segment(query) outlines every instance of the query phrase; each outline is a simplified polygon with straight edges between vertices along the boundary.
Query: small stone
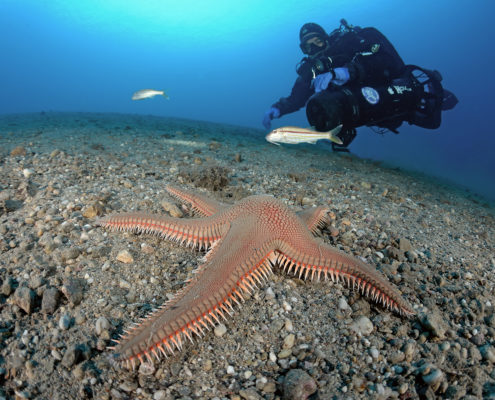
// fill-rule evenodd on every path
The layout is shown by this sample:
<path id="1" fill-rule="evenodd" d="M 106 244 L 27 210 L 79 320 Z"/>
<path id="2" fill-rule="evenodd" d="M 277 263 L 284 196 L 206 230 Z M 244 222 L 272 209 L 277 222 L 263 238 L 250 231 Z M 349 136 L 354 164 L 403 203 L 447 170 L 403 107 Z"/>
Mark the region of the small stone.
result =
<path id="1" fill-rule="evenodd" d="M 26 168 L 25 167 L 22 172 L 25 178 L 30 178 L 34 172 L 32 169 Z"/>
<path id="2" fill-rule="evenodd" d="M 62 292 L 68 300 L 72 305 L 78 305 L 82 300 L 83 296 L 84 280 L 76 278 L 66 281 L 62 287 Z"/>
<path id="3" fill-rule="evenodd" d="M 70 247 L 72 248 L 64 249 L 61 254 L 62 260 L 66 261 L 69 260 L 73 260 L 77 258 L 81 253 L 80 249 L 79 249 L 75 247 Z"/>
<path id="4" fill-rule="evenodd" d="M 128 250 L 123 250 L 119 252 L 116 258 L 119 261 L 125 264 L 128 264 L 134 262 L 134 260 L 132 256 Z"/>
<path id="5" fill-rule="evenodd" d="M 399 241 L 399 249 L 404 253 L 409 252 L 414 250 L 414 249 L 410 241 L 406 238 L 400 238 Z"/>
<path id="6" fill-rule="evenodd" d="M 379 352 L 376 348 L 377 347 L 372 347 L 370 350 L 370 354 L 374 360 L 378 359 L 380 353 Z"/>
<path id="7" fill-rule="evenodd" d="M 34 309 L 36 296 L 35 292 L 28 288 L 29 287 L 21 286 L 16 289 L 14 296 L 14 300 L 15 304 L 28 314 L 32 313 Z"/>
<path id="8" fill-rule="evenodd" d="M 438 312 L 431 311 L 431 312 L 424 313 L 420 314 L 419 318 L 421 325 L 435 337 L 437 337 L 440 339 L 444 339 L 447 328 L 447 324 Z"/>
<path id="9" fill-rule="evenodd" d="M 65 314 L 62 315 L 59 320 L 58 325 L 61 330 L 68 330 L 71 324 L 71 319 L 70 315 L 69 315 L 65 313 Z"/>
<path id="10" fill-rule="evenodd" d="M 99 203 L 95 203 L 95 204 L 90 205 L 83 210 L 82 215 L 86 218 L 90 219 L 103 215 L 104 211 L 104 210 L 103 206 Z"/>
<path id="11" fill-rule="evenodd" d="M 289 332 L 292 332 L 294 329 L 292 321 L 288 319 L 286 319 L 285 322 L 285 330 Z"/>
<path id="12" fill-rule="evenodd" d="M 292 355 L 292 350 L 290 349 L 284 349 L 277 354 L 279 355 L 277 355 L 279 359 L 283 359 L 287 358 Z"/>
<path id="13" fill-rule="evenodd" d="M 268 287 L 265 292 L 265 294 L 266 298 L 270 300 L 275 299 L 275 293 L 274 293 L 272 288 L 270 287 Z"/>
<path id="14" fill-rule="evenodd" d="M 351 324 L 350 329 L 354 331 L 358 336 L 367 336 L 372 333 L 372 332 L 374 328 L 373 324 L 370 319 L 365 316 L 360 316 L 360 317 L 356 319 L 352 325 Z"/>
<path id="15" fill-rule="evenodd" d="M 227 368 L 227 374 L 232 375 L 236 374 L 235 373 L 234 367 L 230 365 L 228 365 Z"/>
<path id="16" fill-rule="evenodd" d="M 153 400 L 168 400 L 169 398 L 166 391 L 164 390 L 157 390 L 153 395 Z"/>
<path id="17" fill-rule="evenodd" d="M 53 314 L 58 307 L 59 302 L 60 298 L 60 291 L 53 287 L 49 287 L 44 290 L 42 298 L 41 311 L 46 314 Z"/>
<path id="18" fill-rule="evenodd" d="M 486 344 L 488 345 L 481 346 L 479 349 L 480 352 L 483 359 L 488 361 L 492 363 L 495 363 L 495 353 L 494 348 L 490 345 Z"/>
<path id="19" fill-rule="evenodd" d="M 422 380 L 423 378 L 424 383 L 431 387 L 434 392 L 438 390 L 443 379 L 444 375 L 442 371 L 438 368 L 434 366 L 432 366 L 428 374 L 422 375 Z"/>
<path id="20" fill-rule="evenodd" d="M 5 296 L 10 296 L 14 291 L 15 282 L 13 278 L 9 276 L 4 280 L 4 281 L 1 287 L 0 292 L 2 294 Z"/>
<path id="21" fill-rule="evenodd" d="M 22 146 L 18 146 L 11 150 L 11 151 L 10 155 L 14 157 L 19 156 L 25 156 L 27 153 L 26 149 Z"/>
<path id="22" fill-rule="evenodd" d="M 67 368 L 70 368 L 75 364 L 83 360 L 84 357 L 83 352 L 84 354 L 84 350 L 82 345 L 75 344 L 71 344 L 67 349 L 62 359 L 61 364 Z"/>
<path id="23" fill-rule="evenodd" d="M 108 331 L 110 328 L 110 324 L 108 320 L 104 317 L 99 317 L 96 322 L 95 327 L 96 334 L 99 336 L 105 331 Z"/>
<path id="24" fill-rule="evenodd" d="M 338 306 L 339 310 L 343 311 L 350 310 L 351 310 L 351 308 L 347 302 L 345 298 L 341 297 L 340 297 L 338 301 Z"/>
<path id="25" fill-rule="evenodd" d="M 174 204 L 170 202 L 166 201 L 162 201 L 161 204 L 162 208 L 167 212 L 173 217 L 175 217 L 179 218 L 183 216 L 183 212 Z"/>
<path id="26" fill-rule="evenodd" d="M 293 334 L 288 334 L 284 339 L 283 348 L 286 349 L 290 349 L 294 346 L 295 340 L 295 335 Z"/>
<path id="27" fill-rule="evenodd" d="M 204 371 L 210 371 L 212 368 L 212 361 L 209 359 L 205 359 L 203 363 L 203 367 Z"/>
<path id="28" fill-rule="evenodd" d="M 300 369 L 291 369 L 287 374 L 284 379 L 283 386 L 283 400 L 305 400 L 311 395 L 316 392 L 317 388 L 316 383 L 313 378 L 304 371 Z"/>
<path id="29" fill-rule="evenodd" d="M 239 394 L 243 399 L 248 400 L 259 400 L 263 399 L 257 392 L 254 388 L 249 388 L 245 389 L 241 389 L 239 392 Z"/>
<path id="30" fill-rule="evenodd" d="M 154 374 L 156 369 L 155 368 L 154 364 L 148 362 L 144 362 L 140 364 L 138 372 L 140 372 L 138 373 L 145 376 L 149 376 Z"/>
<path id="31" fill-rule="evenodd" d="M 225 325 L 221 323 L 216 326 L 215 325 L 214 332 L 215 336 L 220 337 L 221 337 L 226 333 L 227 329 Z"/>

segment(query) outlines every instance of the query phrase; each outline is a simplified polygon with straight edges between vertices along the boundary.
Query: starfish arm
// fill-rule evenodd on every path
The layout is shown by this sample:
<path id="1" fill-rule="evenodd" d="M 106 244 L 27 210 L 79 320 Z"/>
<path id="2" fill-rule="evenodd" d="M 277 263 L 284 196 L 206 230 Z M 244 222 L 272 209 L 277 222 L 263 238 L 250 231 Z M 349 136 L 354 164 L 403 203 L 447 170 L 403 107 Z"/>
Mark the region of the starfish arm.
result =
<path id="1" fill-rule="evenodd" d="M 271 272 L 271 261 L 275 260 L 273 248 L 258 241 L 252 231 L 246 231 L 243 221 L 237 221 L 215 249 L 215 257 L 199 268 L 194 276 L 184 288 L 172 299 L 121 338 L 114 348 L 113 361 L 120 365 L 135 366 L 137 361 L 150 360 L 152 355 L 162 354 L 166 356 L 176 349 L 181 350 L 183 341 L 187 339 L 191 340 L 194 334 L 202 338 L 205 329 L 209 329 L 232 312 L 234 303 L 239 304 L 244 301 L 242 292 L 250 292 L 257 283 L 262 283 Z"/>
<path id="2" fill-rule="evenodd" d="M 197 193 L 192 192 L 181 189 L 171 185 L 167 185 L 166 189 L 169 194 L 181 202 L 181 203 L 186 204 L 191 207 L 193 211 L 199 215 L 206 217 L 217 213 L 227 208 L 227 205 Z"/>
<path id="3" fill-rule="evenodd" d="M 328 215 L 330 211 L 328 207 L 322 206 L 318 206 L 300 211 L 296 213 L 303 222 L 307 227 L 314 235 L 318 235 L 319 231 L 325 227 L 329 224 L 329 217 Z"/>
<path id="4" fill-rule="evenodd" d="M 281 241 L 277 247 L 279 253 L 278 262 L 281 267 L 288 272 L 292 271 L 305 279 L 309 276 L 318 279 L 323 275 L 326 280 L 329 276 L 333 281 L 343 281 L 348 287 L 355 288 L 367 297 L 371 298 L 375 301 L 380 302 L 386 307 L 401 314 L 410 315 L 416 314 L 411 305 L 404 299 L 399 291 L 378 271 L 359 259 L 330 246 L 312 237 L 311 241 L 305 240 L 303 245 L 297 246 L 292 246 L 287 242 Z"/>
<path id="5" fill-rule="evenodd" d="M 177 218 L 153 214 L 137 213 L 123 213 L 106 216 L 95 221 L 97 225 L 117 231 L 125 231 L 129 232 L 154 234 L 192 247 L 207 248 L 222 237 L 225 231 L 225 227 L 226 223 L 220 218 L 216 216 L 195 219 Z"/>

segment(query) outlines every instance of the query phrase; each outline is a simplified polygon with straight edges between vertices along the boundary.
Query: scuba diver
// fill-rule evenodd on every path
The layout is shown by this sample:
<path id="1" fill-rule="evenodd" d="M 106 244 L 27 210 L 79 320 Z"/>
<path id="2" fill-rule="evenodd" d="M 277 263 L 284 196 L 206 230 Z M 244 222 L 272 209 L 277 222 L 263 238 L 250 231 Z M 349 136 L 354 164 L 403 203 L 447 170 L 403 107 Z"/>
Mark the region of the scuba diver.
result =
<path id="1" fill-rule="evenodd" d="M 404 121 L 428 129 L 435 129 L 440 127 L 442 110 L 452 109 L 458 101 L 455 95 L 442 87 L 441 82 L 442 78 L 439 72 L 405 64 L 393 46 L 383 34 L 373 27 L 362 28 L 350 25 L 342 18 L 339 28 L 328 34 L 320 25 L 313 23 L 305 23 L 300 30 L 300 48 L 306 56 L 296 65 L 297 78 L 290 95 L 282 98 L 271 106 L 264 114 L 263 123 L 266 129 L 270 129 L 272 120 L 296 111 L 305 105 L 308 122 L 318 131 L 329 131 L 342 123 L 342 129 L 337 136 L 343 141 L 341 145 L 332 142 L 333 151 L 345 151 L 356 135 L 356 128 L 361 126 L 378 127 L 378 133 L 383 133 L 387 130 L 398 133 L 397 129 Z"/>

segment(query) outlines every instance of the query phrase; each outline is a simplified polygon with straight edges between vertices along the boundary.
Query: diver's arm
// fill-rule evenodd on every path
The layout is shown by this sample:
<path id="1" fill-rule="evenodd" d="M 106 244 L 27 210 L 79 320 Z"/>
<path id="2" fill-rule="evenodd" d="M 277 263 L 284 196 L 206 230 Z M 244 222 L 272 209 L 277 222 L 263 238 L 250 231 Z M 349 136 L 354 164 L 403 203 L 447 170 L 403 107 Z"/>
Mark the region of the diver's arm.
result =
<path id="1" fill-rule="evenodd" d="M 305 106 L 306 103 L 309 98 L 314 92 L 311 86 L 311 80 L 304 79 L 303 77 L 299 76 L 296 81 L 291 91 L 291 94 L 287 97 L 280 98 L 277 102 L 271 105 L 280 111 L 280 116 L 294 112 Z"/>

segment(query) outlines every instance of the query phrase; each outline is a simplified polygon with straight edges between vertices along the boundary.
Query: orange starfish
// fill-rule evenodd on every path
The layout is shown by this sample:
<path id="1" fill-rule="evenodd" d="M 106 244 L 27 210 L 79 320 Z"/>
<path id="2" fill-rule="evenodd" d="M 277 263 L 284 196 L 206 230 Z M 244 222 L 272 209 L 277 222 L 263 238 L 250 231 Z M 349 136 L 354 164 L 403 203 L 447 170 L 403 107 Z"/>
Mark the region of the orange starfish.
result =
<path id="1" fill-rule="evenodd" d="M 173 354 L 175 349 L 181 349 L 186 338 L 191 341 L 194 334 L 202 338 L 204 331 L 232 313 L 234 305 L 244 301 L 243 295 L 264 282 L 271 273 L 274 265 L 305 278 L 330 278 L 334 281 L 340 281 L 400 314 L 410 315 L 415 313 L 412 308 L 395 287 L 390 284 L 383 275 L 359 259 L 344 253 L 316 238 L 312 234 L 328 223 L 328 208 L 319 207 L 295 213 L 275 198 L 265 195 L 250 196 L 233 205 L 228 205 L 168 185 L 168 192 L 182 202 L 188 204 L 202 218 L 188 219 L 138 213 L 127 213 L 104 217 L 96 223 L 114 230 L 151 233 L 200 249 L 208 249 L 204 264 L 198 268 L 195 275 L 175 297 L 124 334 L 114 347 L 113 361 L 120 365 L 134 368 L 137 362 L 152 361 L 154 356 L 158 361 L 161 355 Z"/>

